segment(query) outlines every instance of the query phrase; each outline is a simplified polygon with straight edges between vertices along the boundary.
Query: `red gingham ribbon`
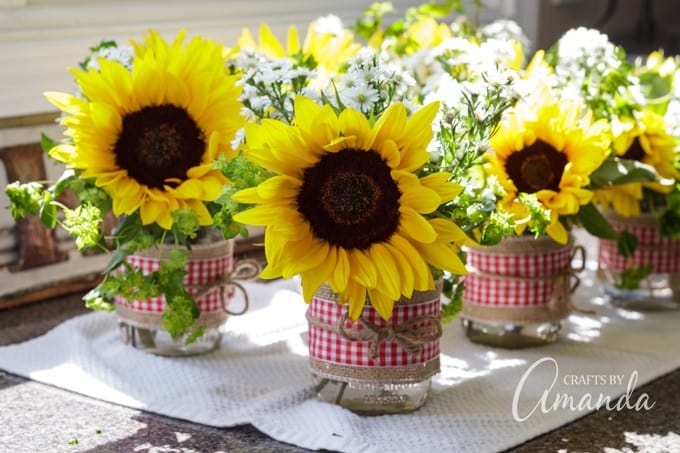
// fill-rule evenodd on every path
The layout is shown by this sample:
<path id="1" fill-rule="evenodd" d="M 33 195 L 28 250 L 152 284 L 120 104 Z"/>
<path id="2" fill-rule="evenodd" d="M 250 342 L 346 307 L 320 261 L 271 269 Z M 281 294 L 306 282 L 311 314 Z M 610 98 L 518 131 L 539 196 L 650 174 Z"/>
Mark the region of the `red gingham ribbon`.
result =
<path id="1" fill-rule="evenodd" d="M 463 277 L 464 285 L 463 300 L 467 303 L 489 306 L 524 307 L 541 306 L 548 304 L 552 301 L 561 301 L 569 297 L 569 269 L 571 258 L 571 248 L 567 246 L 556 250 L 541 253 L 513 254 L 496 253 L 477 249 L 467 249 L 467 261 L 471 271 Z"/>
<path id="2" fill-rule="evenodd" d="M 233 269 L 233 255 L 228 255 L 211 258 L 188 258 L 186 267 L 188 274 L 183 278 L 184 285 L 199 285 L 208 283 L 226 274 L 230 273 Z M 162 313 L 165 308 L 165 297 L 162 295 L 145 301 L 127 301 L 118 295 L 114 297 L 115 302 L 122 305 L 131 310 L 150 313 Z M 223 310 L 219 286 L 211 289 L 202 297 L 196 301 L 201 313 L 219 312 Z M 126 259 L 131 265 L 143 271 L 147 275 L 159 269 L 160 263 L 159 258 L 130 255 Z M 193 296 L 199 292 L 199 288 L 188 286 L 186 291 Z"/>
<path id="3" fill-rule="evenodd" d="M 440 355 L 439 339 L 423 342 L 417 353 L 409 352 L 400 342 L 390 338 L 375 345 L 370 341 L 351 341 L 343 338 L 333 329 L 323 328 L 310 322 L 308 336 L 310 357 L 337 364 L 373 367 L 394 367 L 427 363 Z M 377 329 L 388 329 L 417 318 L 431 318 L 440 319 L 440 300 L 438 296 L 432 300 L 421 303 L 405 305 L 395 305 L 391 318 L 387 321 L 383 320 L 374 308 L 368 305 L 364 308 L 360 318 L 362 322 L 354 322 L 347 318 L 342 326 L 348 331 L 366 332 L 364 323 L 369 323 Z M 307 317 L 329 326 L 336 326 L 346 313 L 347 307 L 315 294 L 308 308 Z M 414 331 L 427 328 L 431 321 L 424 320 L 413 326 Z M 373 360 L 371 350 L 374 346 L 377 353 Z"/>
<path id="4" fill-rule="evenodd" d="M 631 257 L 634 268 L 652 264 L 654 273 L 680 273 L 680 240 L 666 238 L 660 235 L 656 224 L 651 225 L 628 224 L 610 219 L 610 223 L 616 231 L 627 231 L 638 237 L 639 245 Z M 615 241 L 599 240 L 599 267 L 618 272 L 628 269 L 628 259 L 619 254 Z"/>

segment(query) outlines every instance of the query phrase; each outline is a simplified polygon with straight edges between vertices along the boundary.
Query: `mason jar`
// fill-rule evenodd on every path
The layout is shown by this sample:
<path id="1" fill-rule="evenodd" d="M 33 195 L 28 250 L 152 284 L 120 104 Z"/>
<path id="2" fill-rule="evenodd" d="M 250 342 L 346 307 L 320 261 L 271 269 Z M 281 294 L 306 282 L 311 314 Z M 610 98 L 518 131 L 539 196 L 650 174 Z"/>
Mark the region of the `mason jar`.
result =
<path id="1" fill-rule="evenodd" d="M 384 321 L 368 300 L 358 320 L 353 321 L 347 317 L 347 306 L 338 304 L 338 296 L 325 284 L 314 296 L 307 311 L 310 362 L 309 366 L 318 397 L 324 401 L 338 405 L 357 413 L 371 415 L 401 413 L 413 411 L 425 404 L 431 387 L 431 377 L 440 371 L 440 338 L 442 333 L 440 307 L 441 284 L 434 291 L 414 291 L 412 298 L 402 298 L 395 303 L 392 316 Z"/>
<path id="2" fill-rule="evenodd" d="M 465 247 L 469 273 L 463 277 L 464 290 L 460 317 L 463 330 L 468 339 L 476 343 L 505 348 L 519 348 L 549 344 L 557 340 L 563 319 L 569 315 L 571 308 L 570 296 L 578 283 L 577 274 L 582 268 L 573 268 L 571 263 L 576 254 L 580 254 L 580 264 L 585 266 L 585 252 L 583 248 L 574 246 L 572 238 L 567 244 L 560 244 L 547 236 L 538 238 L 527 235 L 507 238 L 497 245 L 482 247 Z"/>

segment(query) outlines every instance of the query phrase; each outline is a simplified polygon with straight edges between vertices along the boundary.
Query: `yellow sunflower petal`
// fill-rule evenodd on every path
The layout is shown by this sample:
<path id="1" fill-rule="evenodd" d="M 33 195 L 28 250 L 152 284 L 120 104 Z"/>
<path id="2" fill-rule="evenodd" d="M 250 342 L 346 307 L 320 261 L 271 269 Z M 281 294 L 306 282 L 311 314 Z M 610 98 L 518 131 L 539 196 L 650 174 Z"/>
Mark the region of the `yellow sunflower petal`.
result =
<path id="1" fill-rule="evenodd" d="M 412 173 L 392 171 L 392 173 L 398 184 L 400 192 L 402 193 L 400 201 L 403 206 L 407 206 L 412 208 L 417 212 L 423 214 L 433 213 L 438 208 L 441 203 L 441 197 L 436 191 L 421 185 L 420 180 Z"/>
<path id="2" fill-rule="evenodd" d="M 385 244 L 385 248 L 389 251 L 392 256 L 400 277 L 401 285 L 401 294 L 407 298 L 411 298 L 414 288 L 414 274 L 412 266 L 404 254 L 390 244 Z M 366 285 L 370 287 L 375 285 Z"/>
<path id="3" fill-rule="evenodd" d="M 433 242 L 437 239 L 437 235 L 434 229 L 427 220 L 412 208 L 408 206 L 402 206 L 399 208 L 400 216 L 400 220 L 399 229 L 408 237 L 418 242 L 427 243 Z"/>
<path id="4" fill-rule="evenodd" d="M 141 206 L 140 213 L 140 217 L 143 225 L 147 225 L 153 223 L 160 217 L 163 212 L 167 210 L 167 205 L 159 201 L 153 200 L 148 200 Z"/>
<path id="5" fill-rule="evenodd" d="M 560 244 L 566 244 L 568 241 L 568 233 L 566 229 L 556 216 L 553 216 L 552 220 L 550 224 L 546 229 L 547 234 L 554 240 Z"/>
<path id="6" fill-rule="evenodd" d="M 257 191 L 262 200 L 277 198 L 282 199 L 289 199 L 294 200 L 302 184 L 302 182 L 296 178 L 285 176 L 278 176 L 267 179 L 258 186 Z"/>
<path id="7" fill-rule="evenodd" d="M 395 303 L 397 299 L 393 299 L 392 297 L 374 289 L 369 289 L 368 292 L 371 305 L 379 314 L 383 319 L 388 320 L 391 316 L 393 309 Z"/>
<path id="8" fill-rule="evenodd" d="M 265 200 L 258 194 L 258 187 L 252 187 L 250 188 L 243 189 L 231 195 L 231 199 L 239 203 L 248 204 L 252 204 L 261 203 Z"/>
<path id="9" fill-rule="evenodd" d="M 337 293 L 342 293 L 346 288 L 350 278 L 350 265 L 348 253 L 344 248 L 336 247 L 336 265 L 334 270 L 329 278 L 328 282 L 332 289 Z"/>
<path id="10" fill-rule="evenodd" d="M 277 212 L 269 207 L 262 205 L 260 205 L 244 211 L 240 212 L 232 217 L 236 222 L 259 226 L 265 226 L 275 222 L 277 218 Z"/>
<path id="11" fill-rule="evenodd" d="M 301 273 L 302 288 L 303 292 L 303 297 L 305 301 L 310 302 L 315 292 L 325 283 L 329 281 L 333 273 L 337 263 L 337 248 L 330 248 L 327 259 L 315 268 Z"/>
<path id="12" fill-rule="evenodd" d="M 67 144 L 61 144 L 57 145 L 50 149 L 49 153 L 48 153 L 50 157 L 61 162 L 67 162 L 71 161 L 75 150 L 74 146 Z"/>
<path id="13" fill-rule="evenodd" d="M 413 275 L 413 281 L 414 289 L 419 290 L 427 290 L 429 286 L 429 282 L 432 278 L 430 270 L 417 249 L 413 246 L 411 242 L 399 235 L 393 235 L 389 242 L 392 247 L 397 250 L 405 256 L 411 268 Z"/>
<path id="14" fill-rule="evenodd" d="M 429 263 L 439 268 L 450 272 L 457 275 L 463 275 L 467 273 L 465 266 L 457 254 L 455 249 L 444 244 L 437 243 L 435 244 L 419 244 L 415 246 L 420 252 L 425 260 Z"/>
<path id="15" fill-rule="evenodd" d="M 409 118 L 404 131 L 404 136 L 408 138 L 408 146 L 404 146 L 404 169 L 410 169 L 415 170 L 428 161 L 426 160 L 422 161 L 423 154 L 422 151 L 426 150 L 432 138 L 433 133 L 432 128 L 433 121 L 437 114 L 439 107 L 439 102 L 433 102 L 421 108 L 413 115 Z"/>
<path id="16" fill-rule="evenodd" d="M 463 187 L 457 183 L 449 181 L 451 174 L 447 172 L 437 172 L 419 179 L 421 184 L 437 192 L 441 198 L 441 202 L 442 204 L 452 200 L 456 197 L 463 191 Z"/>
<path id="17" fill-rule="evenodd" d="M 343 297 L 347 302 L 349 306 L 348 315 L 352 320 L 356 321 L 361 315 L 366 302 L 367 292 L 365 286 L 361 284 L 357 284 L 351 280 L 350 281 L 347 288 L 343 295 Z"/>
<path id="18" fill-rule="evenodd" d="M 447 243 L 453 243 L 461 245 L 470 244 L 474 242 L 457 224 L 447 219 L 439 218 L 427 219 L 436 232 L 440 241 Z"/>
<path id="19" fill-rule="evenodd" d="M 339 126 L 343 136 L 351 136 L 355 137 L 355 141 L 354 146 L 358 149 L 367 150 L 372 149 L 373 141 L 373 132 L 367 118 L 362 114 L 353 109 L 346 109 L 341 112 L 338 118 Z"/>
<path id="20" fill-rule="evenodd" d="M 348 256 L 351 273 L 351 277 L 365 287 L 375 287 L 377 283 L 377 278 L 378 272 L 376 264 L 361 250 L 348 250 Z"/>
<path id="21" fill-rule="evenodd" d="M 372 246 L 369 250 L 369 255 L 372 259 L 374 263 L 380 263 L 380 271 L 378 274 L 378 280 L 376 288 L 380 288 L 382 292 L 395 300 L 399 298 L 401 294 L 401 290 L 400 277 L 398 269 L 385 245 L 378 243 Z"/>
<path id="22" fill-rule="evenodd" d="M 260 27 L 259 33 L 260 49 L 264 54 L 271 58 L 283 58 L 286 54 L 281 44 L 268 25 L 263 23 Z"/>

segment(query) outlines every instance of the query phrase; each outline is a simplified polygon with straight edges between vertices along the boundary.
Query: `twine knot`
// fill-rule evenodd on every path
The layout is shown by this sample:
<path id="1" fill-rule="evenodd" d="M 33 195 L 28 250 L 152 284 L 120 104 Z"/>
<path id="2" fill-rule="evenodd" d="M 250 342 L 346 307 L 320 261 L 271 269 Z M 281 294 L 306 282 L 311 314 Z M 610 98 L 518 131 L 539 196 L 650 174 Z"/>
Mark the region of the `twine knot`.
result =
<path id="1" fill-rule="evenodd" d="M 380 327 L 360 317 L 356 322 L 364 328 L 345 327 L 349 315 L 345 313 L 337 320 L 335 332 L 343 339 L 352 342 L 361 342 L 368 341 L 370 345 L 369 355 L 372 360 L 378 359 L 380 345 L 385 342 L 397 342 L 409 355 L 418 356 L 421 352 L 424 344 L 435 341 L 441 337 L 442 333 L 441 321 L 438 317 L 427 315 L 419 316 L 393 326 Z"/>
<path id="2" fill-rule="evenodd" d="M 234 268 L 230 273 L 222 275 L 208 282 L 189 286 L 199 290 L 194 297 L 197 300 L 204 296 L 215 288 L 219 288 L 220 293 L 219 295 L 222 308 L 225 312 L 233 316 L 243 315 L 249 309 L 249 297 L 246 290 L 239 281 L 245 281 L 252 280 L 257 277 L 260 271 L 260 267 L 254 259 L 239 260 L 235 263 Z M 228 299 L 227 294 L 230 298 L 233 293 L 226 293 L 232 287 L 236 287 L 241 291 L 244 297 L 244 307 L 238 312 L 231 311 L 228 307 Z"/>

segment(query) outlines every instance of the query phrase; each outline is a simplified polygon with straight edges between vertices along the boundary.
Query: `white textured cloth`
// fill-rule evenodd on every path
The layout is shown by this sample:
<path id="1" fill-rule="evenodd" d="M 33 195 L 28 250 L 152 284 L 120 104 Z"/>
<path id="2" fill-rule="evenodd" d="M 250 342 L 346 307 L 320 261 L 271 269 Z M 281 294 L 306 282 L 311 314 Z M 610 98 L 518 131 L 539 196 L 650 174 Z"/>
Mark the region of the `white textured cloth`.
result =
<path id="1" fill-rule="evenodd" d="M 558 341 L 552 345 L 522 350 L 493 349 L 468 342 L 457 321 L 445 328 L 442 344 L 442 370 L 435 378 L 428 403 L 412 414 L 372 417 L 364 417 L 316 399 L 307 365 L 305 305 L 300 297 L 296 280 L 246 284 L 252 303 L 248 314 L 228 319 L 222 344 L 217 351 L 199 357 L 177 358 L 159 357 L 124 346 L 118 338 L 115 316 L 107 313 L 91 313 L 69 320 L 44 335 L 27 342 L 0 348 L 0 369 L 69 390 L 119 404 L 208 425 L 223 427 L 249 423 L 276 439 L 308 448 L 356 452 L 371 451 L 409 452 L 418 451 L 494 451 L 508 448 L 565 424 L 590 411 L 601 396 L 631 395 L 622 403 L 652 405 L 636 387 L 680 366 L 678 350 L 668 346 L 680 343 L 680 312 L 642 314 L 613 308 L 600 302 L 589 272 L 572 302 L 582 308 L 595 309 L 595 314 L 575 314 L 565 321 Z M 609 410 L 615 410 L 616 398 L 612 398 Z M 538 404 L 545 393 L 543 408 Z"/>

